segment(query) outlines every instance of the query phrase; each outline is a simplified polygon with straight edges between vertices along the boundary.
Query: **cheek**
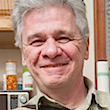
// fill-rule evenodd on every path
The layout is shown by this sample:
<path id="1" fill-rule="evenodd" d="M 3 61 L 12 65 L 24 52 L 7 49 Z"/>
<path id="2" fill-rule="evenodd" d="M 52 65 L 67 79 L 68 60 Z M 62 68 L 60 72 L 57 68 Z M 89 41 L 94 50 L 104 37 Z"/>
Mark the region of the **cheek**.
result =
<path id="1" fill-rule="evenodd" d="M 28 59 L 30 52 L 31 54 L 31 49 L 27 48 L 28 47 L 23 46 L 23 51 L 24 59 L 27 60 Z"/>
<path id="2" fill-rule="evenodd" d="M 40 50 L 38 48 L 34 47 L 26 47 L 24 50 L 24 56 L 26 61 L 29 62 L 33 62 L 33 63 L 37 62 L 38 58 L 39 58 Z"/>
<path id="3" fill-rule="evenodd" d="M 78 50 L 77 46 L 71 43 L 67 44 L 65 44 L 60 46 L 61 48 L 68 57 L 72 60 L 77 60 L 78 54 L 79 54 L 79 50 Z"/>

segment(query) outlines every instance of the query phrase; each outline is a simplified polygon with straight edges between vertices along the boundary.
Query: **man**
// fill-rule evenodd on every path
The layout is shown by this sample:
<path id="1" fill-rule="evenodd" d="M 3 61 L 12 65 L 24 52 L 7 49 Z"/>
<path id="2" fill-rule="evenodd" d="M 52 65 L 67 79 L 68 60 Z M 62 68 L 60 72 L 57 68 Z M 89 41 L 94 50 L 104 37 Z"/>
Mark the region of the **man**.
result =
<path id="1" fill-rule="evenodd" d="M 26 106 L 18 108 L 17 110 L 29 110 L 33 109 L 40 110 L 70 110 L 68 109 L 75 110 L 110 110 L 110 100 L 108 100 L 109 94 L 102 93 L 95 90 L 92 83 L 89 79 L 83 77 L 83 71 L 84 59 L 87 60 L 89 55 L 89 32 L 88 25 L 86 17 L 86 10 L 84 4 L 81 0 L 16 0 L 14 8 L 12 15 L 14 30 L 16 35 L 15 39 L 16 41 L 15 45 L 21 49 L 22 53 L 22 62 L 23 66 L 26 66 L 36 82 L 38 87 L 42 93 L 42 95 L 38 94 L 26 104 Z"/>

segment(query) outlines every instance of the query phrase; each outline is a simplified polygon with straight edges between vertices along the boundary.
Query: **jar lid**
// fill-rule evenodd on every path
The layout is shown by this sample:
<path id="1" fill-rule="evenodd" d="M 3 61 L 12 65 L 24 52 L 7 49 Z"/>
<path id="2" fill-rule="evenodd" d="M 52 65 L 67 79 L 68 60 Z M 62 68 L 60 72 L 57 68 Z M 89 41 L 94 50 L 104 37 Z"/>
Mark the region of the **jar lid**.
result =
<path id="1" fill-rule="evenodd" d="M 16 71 L 6 71 L 6 75 L 17 75 Z"/>
<path id="2" fill-rule="evenodd" d="M 27 72 L 29 70 L 27 68 L 23 68 L 23 72 Z"/>
<path id="3" fill-rule="evenodd" d="M 10 63 L 9 62 L 13 63 L 17 63 L 17 61 L 13 60 L 7 60 L 6 63 Z"/>

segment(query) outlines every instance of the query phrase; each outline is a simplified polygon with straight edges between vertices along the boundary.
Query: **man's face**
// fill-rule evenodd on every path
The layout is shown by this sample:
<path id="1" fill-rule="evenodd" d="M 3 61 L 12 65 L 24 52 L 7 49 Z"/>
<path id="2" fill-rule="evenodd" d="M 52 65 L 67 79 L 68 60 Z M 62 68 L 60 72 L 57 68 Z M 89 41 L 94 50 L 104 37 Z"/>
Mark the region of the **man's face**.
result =
<path id="1" fill-rule="evenodd" d="M 88 59 L 88 42 L 84 43 L 81 36 L 78 28 L 76 24 L 74 15 L 72 13 L 68 8 L 64 7 L 63 8 L 57 7 L 51 7 L 51 6 L 46 8 L 46 10 L 42 10 L 38 11 L 34 9 L 29 12 L 25 15 L 23 27 L 22 38 L 23 49 L 22 50 L 22 62 L 25 67 L 26 65 L 28 69 L 37 83 L 40 88 L 53 88 L 62 87 L 71 84 L 80 77 L 82 77 L 83 64 L 84 60 L 84 59 Z"/>

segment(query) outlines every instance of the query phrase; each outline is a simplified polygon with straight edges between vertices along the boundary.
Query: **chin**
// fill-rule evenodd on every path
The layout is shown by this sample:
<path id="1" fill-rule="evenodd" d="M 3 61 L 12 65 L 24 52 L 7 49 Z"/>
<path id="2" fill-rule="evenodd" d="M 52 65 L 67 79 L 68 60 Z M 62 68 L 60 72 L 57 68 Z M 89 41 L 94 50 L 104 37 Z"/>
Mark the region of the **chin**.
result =
<path id="1" fill-rule="evenodd" d="M 66 81 L 64 79 L 60 78 L 53 78 L 55 79 L 46 80 L 48 81 L 44 82 L 45 86 L 49 87 L 50 88 L 56 88 L 64 86 L 66 83 Z"/>

